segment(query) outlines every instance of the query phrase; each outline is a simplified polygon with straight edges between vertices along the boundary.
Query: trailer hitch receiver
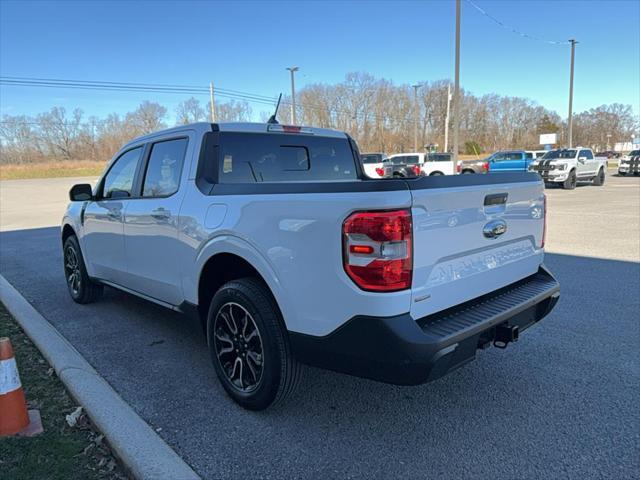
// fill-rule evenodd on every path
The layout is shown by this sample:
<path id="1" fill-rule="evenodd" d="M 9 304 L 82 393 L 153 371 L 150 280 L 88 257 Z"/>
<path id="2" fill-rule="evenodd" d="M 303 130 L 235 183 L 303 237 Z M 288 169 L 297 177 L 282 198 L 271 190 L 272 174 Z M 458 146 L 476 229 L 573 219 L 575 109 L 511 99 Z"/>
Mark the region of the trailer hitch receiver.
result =
<path id="1" fill-rule="evenodd" d="M 517 341 L 519 337 L 519 326 L 510 326 L 506 324 L 503 324 L 496 327 L 495 336 L 493 343 L 494 346 L 502 349 L 506 348 L 509 343 Z"/>

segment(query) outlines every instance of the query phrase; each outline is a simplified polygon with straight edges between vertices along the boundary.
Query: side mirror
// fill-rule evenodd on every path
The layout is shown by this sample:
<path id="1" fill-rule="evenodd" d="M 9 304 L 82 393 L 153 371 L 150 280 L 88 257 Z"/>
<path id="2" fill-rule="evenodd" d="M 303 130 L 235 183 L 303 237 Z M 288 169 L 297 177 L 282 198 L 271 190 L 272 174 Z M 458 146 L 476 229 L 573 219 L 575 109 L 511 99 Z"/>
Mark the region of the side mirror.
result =
<path id="1" fill-rule="evenodd" d="M 579 162 L 584 163 L 587 159 L 587 158 L 583 156 L 584 157 L 579 157 L 578 160 Z"/>
<path id="2" fill-rule="evenodd" d="M 90 184 L 76 184 L 70 189 L 69 196 L 71 201 L 84 201 L 91 200 L 93 197 L 92 188 Z"/>

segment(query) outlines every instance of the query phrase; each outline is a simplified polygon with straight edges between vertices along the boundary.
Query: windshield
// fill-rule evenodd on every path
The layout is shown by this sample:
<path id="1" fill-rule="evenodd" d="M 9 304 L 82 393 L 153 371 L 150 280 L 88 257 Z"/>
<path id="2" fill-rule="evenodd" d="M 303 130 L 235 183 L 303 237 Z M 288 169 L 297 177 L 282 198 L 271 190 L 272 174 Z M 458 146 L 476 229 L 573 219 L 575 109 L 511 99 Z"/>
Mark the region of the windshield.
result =
<path id="1" fill-rule="evenodd" d="M 558 159 L 556 158 L 565 159 L 571 159 L 575 158 L 576 154 L 576 149 L 562 149 L 560 150 L 553 150 L 546 153 L 542 158 L 545 159 Z"/>
<path id="2" fill-rule="evenodd" d="M 362 163 L 365 164 L 381 163 L 383 160 L 383 155 L 381 154 L 362 154 L 361 157 Z"/>
<path id="3" fill-rule="evenodd" d="M 640 150 L 634 150 L 629 153 L 629 156 L 636 156 L 640 155 Z"/>

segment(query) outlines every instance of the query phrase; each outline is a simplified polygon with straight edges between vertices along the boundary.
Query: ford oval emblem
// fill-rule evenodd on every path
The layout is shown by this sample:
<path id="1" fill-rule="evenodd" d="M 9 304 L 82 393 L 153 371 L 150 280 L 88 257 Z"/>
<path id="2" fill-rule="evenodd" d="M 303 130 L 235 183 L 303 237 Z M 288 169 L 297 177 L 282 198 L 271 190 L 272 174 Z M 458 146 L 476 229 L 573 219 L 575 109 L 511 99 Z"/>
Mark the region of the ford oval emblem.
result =
<path id="1" fill-rule="evenodd" d="M 498 219 L 499 220 L 494 220 L 486 224 L 483 228 L 483 233 L 486 238 L 494 239 L 505 233 L 507 230 L 507 225 L 504 220 Z"/>

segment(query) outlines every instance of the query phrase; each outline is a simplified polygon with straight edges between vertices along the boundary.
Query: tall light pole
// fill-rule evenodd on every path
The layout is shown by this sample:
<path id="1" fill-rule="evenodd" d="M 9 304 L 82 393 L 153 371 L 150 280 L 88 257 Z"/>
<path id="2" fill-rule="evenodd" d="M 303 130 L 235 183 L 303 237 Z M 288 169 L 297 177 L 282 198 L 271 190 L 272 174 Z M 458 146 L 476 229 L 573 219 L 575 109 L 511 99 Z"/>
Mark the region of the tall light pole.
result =
<path id="1" fill-rule="evenodd" d="M 414 152 L 418 152 L 418 128 L 419 119 L 418 96 L 418 90 L 420 86 L 419 84 L 412 85 L 414 92 Z"/>
<path id="2" fill-rule="evenodd" d="M 296 115 L 295 92 L 295 88 L 294 73 L 299 70 L 299 67 L 294 66 L 285 68 L 290 71 L 291 77 L 291 124 L 294 125 L 296 124 Z"/>
<path id="3" fill-rule="evenodd" d="M 449 127 L 450 105 L 451 99 L 452 99 L 450 82 L 448 83 L 447 90 L 447 104 L 445 121 L 444 134 L 444 147 L 443 152 L 447 153 L 448 149 L 448 139 Z"/>
<path id="4" fill-rule="evenodd" d="M 459 91 L 460 83 L 459 79 L 460 61 L 460 28 L 461 6 L 461 0 L 456 0 L 456 28 L 455 51 L 455 82 L 454 87 L 453 110 L 454 123 L 453 126 L 453 156 L 454 164 L 457 164 L 458 159 L 459 141 L 459 127 L 460 123 L 459 106 Z"/>
<path id="5" fill-rule="evenodd" d="M 572 114 L 573 92 L 574 70 L 575 46 L 578 42 L 574 39 L 570 39 L 571 47 L 570 75 L 569 103 L 568 120 L 568 147 L 571 148 L 572 146 Z"/>

